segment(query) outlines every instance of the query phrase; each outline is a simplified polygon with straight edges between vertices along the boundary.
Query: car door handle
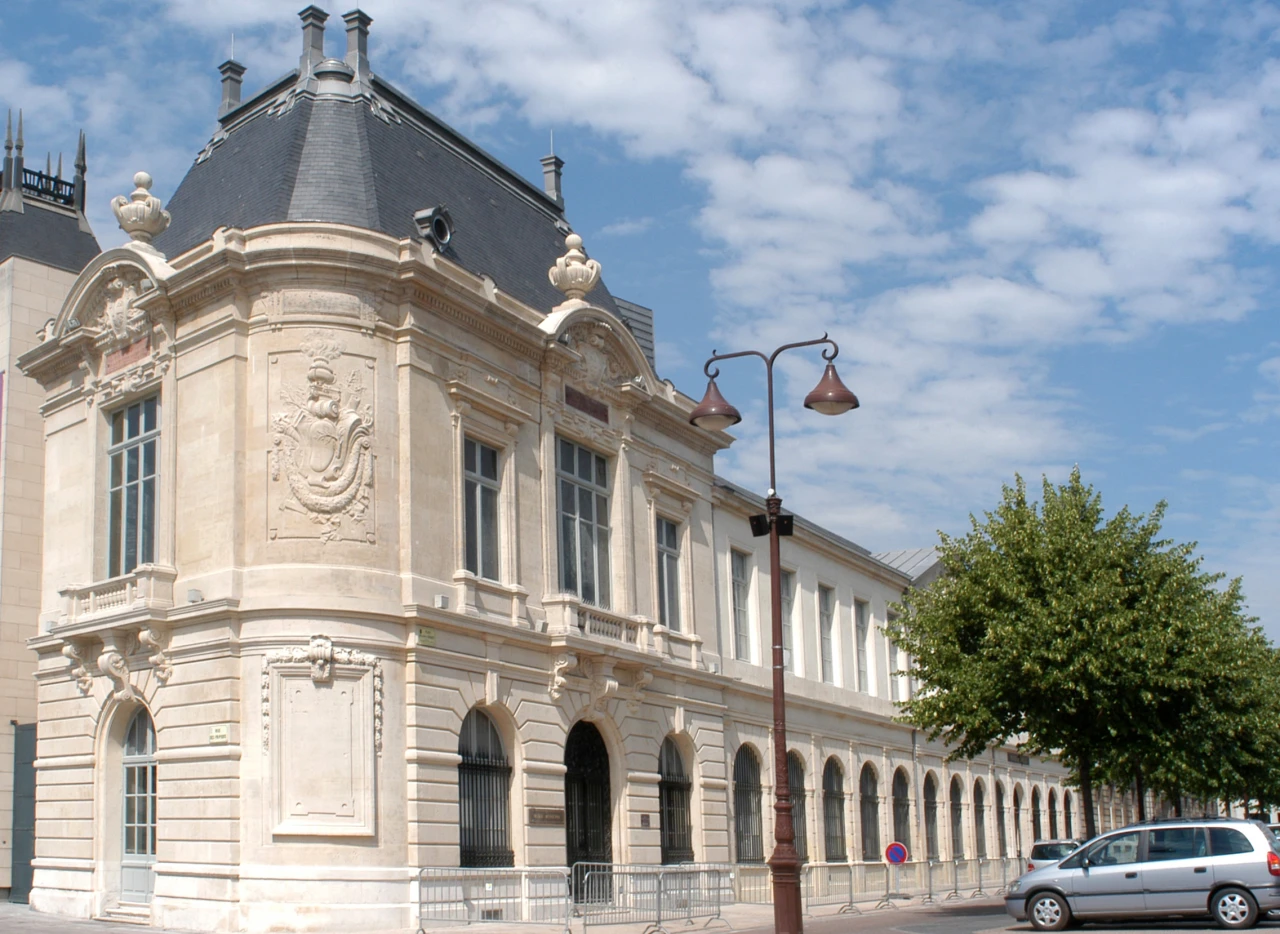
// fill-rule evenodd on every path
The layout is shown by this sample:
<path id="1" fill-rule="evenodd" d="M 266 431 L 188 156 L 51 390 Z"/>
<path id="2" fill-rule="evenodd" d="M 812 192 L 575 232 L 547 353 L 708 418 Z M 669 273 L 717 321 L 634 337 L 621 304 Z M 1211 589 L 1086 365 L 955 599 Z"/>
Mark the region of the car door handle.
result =
<path id="1" fill-rule="evenodd" d="M 1128 872 L 1124 874 L 1126 879 L 1132 879 L 1137 878 L 1138 874 L 1137 872 Z"/>
<path id="2" fill-rule="evenodd" d="M 1194 873 L 1202 874 L 1207 872 L 1207 867 L 1194 867 Z"/>

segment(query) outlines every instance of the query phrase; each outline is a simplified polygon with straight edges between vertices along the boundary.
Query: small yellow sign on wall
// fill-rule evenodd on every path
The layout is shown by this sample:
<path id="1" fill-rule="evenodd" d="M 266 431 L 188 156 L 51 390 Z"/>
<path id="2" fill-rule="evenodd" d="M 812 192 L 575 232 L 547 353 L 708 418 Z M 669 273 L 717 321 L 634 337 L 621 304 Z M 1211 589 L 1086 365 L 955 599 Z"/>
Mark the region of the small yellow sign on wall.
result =
<path id="1" fill-rule="evenodd" d="M 227 725 L 214 725 L 209 727 L 209 744 L 216 745 L 227 744 L 229 741 L 229 733 Z"/>
<path id="2" fill-rule="evenodd" d="M 436 632 L 433 628 L 425 626 L 419 626 L 417 630 L 417 645 L 425 647 L 436 647 Z"/>

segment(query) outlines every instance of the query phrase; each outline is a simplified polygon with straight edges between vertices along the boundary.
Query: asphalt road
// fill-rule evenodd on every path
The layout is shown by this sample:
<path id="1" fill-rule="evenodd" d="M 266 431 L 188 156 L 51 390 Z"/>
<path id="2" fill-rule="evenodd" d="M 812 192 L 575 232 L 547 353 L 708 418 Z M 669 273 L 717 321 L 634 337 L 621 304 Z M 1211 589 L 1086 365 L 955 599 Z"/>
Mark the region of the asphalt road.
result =
<path id="1" fill-rule="evenodd" d="M 875 911 L 857 915 L 806 917 L 804 921 L 805 934 L 998 934 L 1033 931 L 1029 924 L 1015 922 L 1005 913 L 1002 900 L 983 900 L 981 902 Z M 1125 931 L 1146 934 L 1182 934 L 1193 931 L 1208 932 L 1221 930 L 1210 920 L 1206 918 L 1198 921 L 1133 922 L 1120 924 L 1089 924 L 1070 930 L 1088 934 L 1120 934 Z M 1263 920 L 1256 931 L 1280 931 L 1280 919 Z M 751 929 L 737 934 L 772 934 L 772 927 Z"/>

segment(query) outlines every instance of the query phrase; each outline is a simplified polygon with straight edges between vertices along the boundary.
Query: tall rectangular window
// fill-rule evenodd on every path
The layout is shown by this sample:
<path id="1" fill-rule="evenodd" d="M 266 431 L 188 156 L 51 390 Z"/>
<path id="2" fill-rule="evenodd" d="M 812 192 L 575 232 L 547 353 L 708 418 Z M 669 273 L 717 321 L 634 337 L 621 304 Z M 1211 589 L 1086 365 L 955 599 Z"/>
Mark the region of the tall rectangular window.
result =
<path id="1" fill-rule="evenodd" d="M 479 577 L 495 580 L 499 579 L 498 538 L 498 502 L 499 486 L 498 473 L 499 451 L 482 443 L 468 438 L 464 442 L 465 569 Z"/>
<path id="2" fill-rule="evenodd" d="M 795 672 L 794 659 L 794 648 L 793 617 L 795 598 L 795 573 L 790 571 L 781 571 L 782 628 L 784 670 Z"/>
<path id="3" fill-rule="evenodd" d="M 749 594 L 750 578 L 749 555 L 732 549 L 731 557 L 732 609 L 734 636 L 735 658 L 746 661 L 750 661 L 749 610 Z"/>
<path id="4" fill-rule="evenodd" d="M 560 516 L 560 585 L 563 592 L 576 594 L 586 603 L 608 608 L 610 604 L 609 513 L 609 496 L 607 463 L 604 457 L 565 439 L 558 439 L 557 450 L 558 506 Z"/>
<path id="5" fill-rule="evenodd" d="M 834 684 L 834 637 L 833 633 L 835 604 L 834 591 L 831 587 L 819 586 L 818 590 L 819 604 L 819 616 L 822 680 L 826 683 Z"/>
<path id="6" fill-rule="evenodd" d="M 870 633 L 870 607 L 866 601 L 855 600 L 855 643 L 857 658 L 857 690 L 864 692 L 869 692 L 869 672 L 868 668 Z"/>
<path id="7" fill-rule="evenodd" d="M 679 557 L 678 528 L 676 524 L 659 516 L 656 521 L 659 621 L 664 626 L 673 631 L 680 631 L 679 590 Z"/>
<path id="8" fill-rule="evenodd" d="M 114 412 L 111 417 L 111 443 L 108 450 L 109 464 L 109 545 L 108 576 L 113 577 L 131 573 L 140 564 L 152 563 L 155 559 L 155 542 L 158 440 L 159 436 L 158 397 L 152 397 Z"/>
<path id="9" fill-rule="evenodd" d="M 893 643 L 889 641 L 888 648 L 889 666 L 890 670 L 888 674 L 890 689 L 890 700 L 896 702 L 902 700 L 900 683 L 901 677 L 897 672 L 901 668 L 899 648 Z"/>

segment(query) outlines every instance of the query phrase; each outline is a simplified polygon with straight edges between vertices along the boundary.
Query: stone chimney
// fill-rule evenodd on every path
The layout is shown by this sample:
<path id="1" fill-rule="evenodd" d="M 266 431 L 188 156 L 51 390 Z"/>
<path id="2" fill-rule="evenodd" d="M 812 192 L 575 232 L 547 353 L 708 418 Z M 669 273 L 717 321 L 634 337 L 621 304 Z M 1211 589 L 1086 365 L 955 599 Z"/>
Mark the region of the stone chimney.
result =
<path id="1" fill-rule="evenodd" d="M 561 184 L 564 161 L 552 153 L 540 159 L 544 175 L 544 191 L 559 207 L 564 208 L 564 201 Z"/>
<path id="2" fill-rule="evenodd" d="M 343 19 L 346 24 L 347 46 L 345 61 L 361 78 L 369 75 L 368 43 L 368 31 L 373 19 L 358 8 L 343 15 Z"/>
<path id="3" fill-rule="evenodd" d="M 222 76 L 222 99 L 217 116 L 221 117 L 238 107 L 241 101 L 242 80 L 246 70 L 245 66 L 233 59 L 229 59 L 219 66 L 219 71 Z"/>
<path id="4" fill-rule="evenodd" d="M 329 14 L 314 5 L 309 5 L 298 14 L 302 22 L 303 36 L 303 48 L 299 67 L 301 74 L 308 75 L 316 65 L 324 59 L 324 26 Z"/>

